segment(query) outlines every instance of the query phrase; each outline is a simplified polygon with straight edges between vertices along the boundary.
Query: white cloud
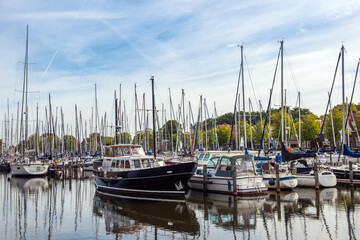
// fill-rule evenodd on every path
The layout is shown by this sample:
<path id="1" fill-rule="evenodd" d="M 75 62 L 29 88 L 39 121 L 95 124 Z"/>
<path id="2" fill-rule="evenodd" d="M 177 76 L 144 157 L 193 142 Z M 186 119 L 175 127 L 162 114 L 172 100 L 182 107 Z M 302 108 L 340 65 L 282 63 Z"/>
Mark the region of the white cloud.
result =
<path id="1" fill-rule="evenodd" d="M 6 99 L 13 89 L 21 87 L 22 68 L 17 62 L 23 60 L 26 23 L 30 24 L 30 48 L 31 60 L 37 63 L 31 79 L 31 87 L 42 92 L 35 97 L 41 102 L 42 107 L 47 104 L 47 93 L 51 92 L 55 106 L 62 106 L 65 112 L 65 118 L 74 119 L 74 103 L 78 104 L 85 116 L 89 119 L 94 97 L 93 86 L 97 81 L 99 93 L 100 112 L 110 112 L 112 108 L 113 91 L 123 84 L 123 97 L 126 101 L 129 115 L 133 106 L 134 84 L 138 82 L 138 96 L 146 91 L 147 98 L 151 95 L 148 80 L 154 74 L 158 91 L 157 100 L 168 106 L 168 90 L 170 86 L 176 105 L 180 100 L 181 89 L 185 89 L 186 99 L 191 102 L 195 116 L 200 94 L 206 97 L 209 105 L 216 101 L 218 115 L 232 111 L 240 61 L 240 50 L 236 45 L 243 44 L 248 65 L 245 72 L 247 97 L 255 98 L 249 80 L 249 69 L 256 96 L 266 108 L 279 47 L 278 41 L 284 38 L 287 57 L 292 67 L 292 73 L 288 68 L 285 72 L 288 89 L 288 102 L 295 105 L 297 90 L 302 92 L 305 106 L 318 114 L 323 114 L 338 52 L 343 41 L 348 51 L 347 65 L 355 65 L 360 54 L 357 44 L 360 34 L 356 31 L 360 16 L 356 16 L 360 6 L 357 1 L 340 2 L 336 1 L 311 1 L 291 2 L 263 1 L 183 1 L 175 3 L 171 1 L 151 1 L 140 4 L 129 2 L 107 1 L 86 1 L 80 2 L 64 1 L 48 4 L 44 1 L 30 6 L 21 0 L 10 3 L 4 3 L 0 17 L 0 23 L 3 34 L 0 38 L 0 67 L 0 94 L 2 98 L 0 113 L 5 111 Z M 352 72 L 347 70 L 347 86 L 351 86 Z M 278 99 L 278 89 L 274 97 L 274 105 Z M 13 106 L 18 97 L 12 97 Z"/>

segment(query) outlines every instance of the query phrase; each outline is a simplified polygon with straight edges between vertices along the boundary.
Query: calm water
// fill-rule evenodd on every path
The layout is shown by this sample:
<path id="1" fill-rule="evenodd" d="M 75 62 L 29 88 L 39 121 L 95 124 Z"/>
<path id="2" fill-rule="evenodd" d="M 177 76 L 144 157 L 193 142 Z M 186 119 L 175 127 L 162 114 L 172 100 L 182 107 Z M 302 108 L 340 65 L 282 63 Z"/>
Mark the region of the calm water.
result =
<path id="1" fill-rule="evenodd" d="M 79 174 L 82 179 L 75 179 L 57 180 L 45 178 L 35 178 L 31 179 L 17 178 L 8 179 L 8 175 L 0 173 L 0 239 L 181 239 L 218 239 L 222 240 L 233 239 L 360 239 L 360 190 L 341 187 L 321 190 L 317 192 L 312 189 L 297 189 L 292 192 L 283 192 L 279 195 L 271 191 L 267 196 L 254 198 L 239 198 L 235 201 L 233 197 L 209 194 L 206 198 L 200 192 L 190 192 L 189 199 L 185 202 L 152 202 L 126 201 L 107 197 L 97 193 L 89 173 Z"/>

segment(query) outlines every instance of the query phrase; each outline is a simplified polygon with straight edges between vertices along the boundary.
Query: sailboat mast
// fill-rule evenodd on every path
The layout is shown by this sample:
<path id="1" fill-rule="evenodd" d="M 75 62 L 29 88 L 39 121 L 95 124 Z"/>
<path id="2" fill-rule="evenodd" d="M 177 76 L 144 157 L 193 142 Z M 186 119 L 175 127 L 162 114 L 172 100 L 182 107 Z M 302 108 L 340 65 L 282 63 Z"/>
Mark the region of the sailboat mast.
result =
<path id="1" fill-rule="evenodd" d="M 341 49 L 342 63 L 342 139 L 344 144 L 347 144 L 346 138 L 345 117 L 345 84 L 344 67 L 344 47 L 343 44 Z M 342 146 L 341 147 L 342 149 Z"/>
<path id="2" fill-rule="evenodd" d="M 281 141 L 284 142 L 284 104 L 283 99 L 284 101 L 283 90 L 284 90 L 283 87 L 283 41 L 284 40 L 280 41 L 281 47 Z"/>
<path id="3" fill-rule="evenodd" d="M 245 99 L 244 79 L 243 61 L 243 47 L 241 44 L 241 63 L 242 85 L 242 89 L 243 107 L 243 115 L 244 133 L 244 148 L 247 149 L 247 136 L 246 129 L 247 131 L 246 120 L 246 113 L 245 108 L 246 104 Z"/>
<path id="4" fill-rule="evenodd" d="M 299 109 L 299 148 L 303 147 L 302 146 L 301 135 L 301 115 L 300 100 L 301 100 L 300 97 L 300 92 L 298 92 Z"/>
<path id="5" fill-rule="evenodd" d="M 116 93 L 116 89 L 114 92 L 115 110 L 115 145 L 118 144 L 118 112 Z"/>
<path id="6" fill-rule="evenodd" d="M 155 117 L 155 104 L 154 87 L 154 77 L 152 76 L 150 80 L 151 80 L 152 84 L 152 102 L 153 118 L 153 143 L 154 147 L 153 145 L 153 151 L 154 157 L 156 160 L 156 131 L 155 126 L 156 128 Z"/>

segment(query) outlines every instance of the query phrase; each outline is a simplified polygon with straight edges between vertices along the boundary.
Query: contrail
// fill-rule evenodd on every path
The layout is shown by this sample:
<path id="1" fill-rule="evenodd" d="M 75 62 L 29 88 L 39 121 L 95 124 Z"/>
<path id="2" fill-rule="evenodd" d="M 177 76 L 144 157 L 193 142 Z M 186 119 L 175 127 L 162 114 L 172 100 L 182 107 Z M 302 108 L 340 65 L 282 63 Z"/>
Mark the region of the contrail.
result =
<path id="1" fill-rule="evenodd" d="M 43 80 L 48 71 L 48 70 L 50 67 L 58 51 L 56 50 L 53 55 L 50 61 L 43 74 L 42 75 L 41 80 Z"/>

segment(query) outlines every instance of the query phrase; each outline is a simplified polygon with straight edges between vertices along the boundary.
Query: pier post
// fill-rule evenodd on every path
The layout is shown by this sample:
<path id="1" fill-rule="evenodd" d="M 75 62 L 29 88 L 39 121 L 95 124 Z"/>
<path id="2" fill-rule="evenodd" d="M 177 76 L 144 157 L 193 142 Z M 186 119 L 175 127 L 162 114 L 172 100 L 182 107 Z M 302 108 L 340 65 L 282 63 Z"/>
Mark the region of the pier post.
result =
<path id="1" fill-rule="evenodd" d="M 314 162 L 314 170 L 315 184 L 315 189 L 319 189 L 319 182 L 318 169 L 317 162 Z"/>
<path id="2" fill-rule="evenodd" d="M 316 209 L 316 213 L 317 219 L 320 219 L 320 190 L 318 189 L 315 190 L 316 194 L 315 203 Z"/>
<path id="3" fill-rule="evenodd" d="M 208 184 L 207 169 L 207 165 L 204 165 L 203 168 L 203 189 L 204 193 L 207 193 L 208 189 Z"/>
<path id="4" fill-rule="evenodd" d="M 350 186 L 353 186 L 353 162 L 351 161 L 349 161 L 349 172 Z"/>
<path id="5" fill-rule="evenodd" d="M 234 196 L 237 196 L 237 177 L 236 166 L 235 162 L 236 160 L 235 158 L 231 158 L 232 171 L 233 183 L 233 192 Z"/>
<path id="6" fill-rule="evenodd" d="M 279 163 L 277 163 L 275 164 L 276 180 L 276 191 L 279 192 L 280 192 L 280 183 L 279 168 Z"/>
<path id="7" fill-rule="evenodd" d="M 333 166 L 333 162 L 332 155 L 334 154 L 330 153 L 330 166 Z"/>

